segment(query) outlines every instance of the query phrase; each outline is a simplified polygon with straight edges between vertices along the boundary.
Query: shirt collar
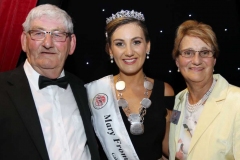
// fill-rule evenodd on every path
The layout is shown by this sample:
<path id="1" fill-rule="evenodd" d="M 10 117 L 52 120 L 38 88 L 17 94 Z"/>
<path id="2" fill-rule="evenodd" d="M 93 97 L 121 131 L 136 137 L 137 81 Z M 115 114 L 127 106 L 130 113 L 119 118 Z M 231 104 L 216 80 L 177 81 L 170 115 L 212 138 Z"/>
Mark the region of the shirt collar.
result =
<path id="1" fill-rule="evenodd" d="M 30 85 L 32 85 L 35 89 L 39 90 L 38 81 L 40 74 L 34 70 L 30 63 L 29 63 L 27 59 L 26 59 L 23 67 L 27 77 Z M 65 74 L 64 70 L 63 70 L 58 78 L 60 78 L 64 76 L 65 76 Z"/>

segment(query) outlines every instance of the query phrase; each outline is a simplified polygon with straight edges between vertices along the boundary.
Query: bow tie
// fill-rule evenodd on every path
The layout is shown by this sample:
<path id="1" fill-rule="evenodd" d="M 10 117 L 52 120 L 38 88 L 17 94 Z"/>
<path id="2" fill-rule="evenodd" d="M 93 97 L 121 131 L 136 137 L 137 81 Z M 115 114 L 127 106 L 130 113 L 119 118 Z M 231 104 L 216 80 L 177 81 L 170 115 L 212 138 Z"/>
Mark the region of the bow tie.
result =
<path id="1" fill-rule="evenodd" d="M 39 83 L 39 89 L 41 89 L 48 86 L 49 85 L 58 85 L 58 86 L 63 88 L 66 89 L 68 84 L 68 81 L 66 76 L 64 77 L 62 77 L 58 79 L 50 79 L 46 77 L 40 75 L 39 78 L 38 85 Z"/>

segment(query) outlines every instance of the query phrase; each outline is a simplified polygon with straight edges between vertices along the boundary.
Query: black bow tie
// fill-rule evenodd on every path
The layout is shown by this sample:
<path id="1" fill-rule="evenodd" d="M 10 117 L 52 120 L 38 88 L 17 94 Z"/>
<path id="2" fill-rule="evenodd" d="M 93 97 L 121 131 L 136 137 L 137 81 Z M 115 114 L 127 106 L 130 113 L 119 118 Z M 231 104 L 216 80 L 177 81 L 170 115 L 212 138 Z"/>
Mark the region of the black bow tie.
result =
<path id="1" fill-rule="evenodd" d="M 40 75 L 39 78 L 38 85 L 39 83 L 39 89 L 41 89 L 48 86 L 49 85 L 58 85 L 58 86 L 63 88 L 66 89 L 68 84 L 68 81 L 66 76 L 64 77 L 62 77 L 58 79 L 50 79 L 46 77 Z"/>

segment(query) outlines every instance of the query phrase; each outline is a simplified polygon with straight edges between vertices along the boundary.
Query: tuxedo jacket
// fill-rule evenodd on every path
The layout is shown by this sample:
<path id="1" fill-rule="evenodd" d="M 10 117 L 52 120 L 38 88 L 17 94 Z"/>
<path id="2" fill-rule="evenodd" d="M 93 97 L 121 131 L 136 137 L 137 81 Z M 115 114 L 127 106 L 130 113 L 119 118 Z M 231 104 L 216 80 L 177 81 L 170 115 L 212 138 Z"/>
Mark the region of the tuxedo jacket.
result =
<path id="1" fill-rule="evenodd" d="M 35 104 L 33 98 L 28 80 L 24 71 L 23 66 L 21 66 L 11 71 L 5 72 L 0 73 L 0 160 L 49 160 L 48 152 L 46 147 L 42 130 Z M 97 143 L 94 131 L 92 127 L 90 111 L 88 104 L 86 91 L 83 83 L 80 79 L 73 75 L 67 72 L 64 72 L 69 79 L 69 83 L 73 92 L 76 102 L 80 111 L 81 116 L 85 130 L 87 139 L 87 144 L 89 148 L 91 154 L 92 160 L 100 160 L 99 156 Z"/>
<path id="2" fill-rule="evenodd" d="M 188 152 L 188 156 L 187 160 L 240 160 L 240 88 L 232 85 L 227 82 L 221 75 L 217 74 L 213 76 L 217 81 L 213 90 L 206 102 L 205 102 L 203 110 L 199 118 L 198 123 L 195 130 L 191 140 Z M 175 101 L 174 110 L 177 110 L 181 112 L 180 117 L 177 124 L 171 123 L 170 127 L 169 146 L 169 154 L 170 152 L 169 160 L 175 160 L 175 155 L 177 151 L 177 147 L 183 120 L 184 116 L 184 110 L 186 102 L 186 96 L 187 90 L 185 89 L 176 96 Z"/>

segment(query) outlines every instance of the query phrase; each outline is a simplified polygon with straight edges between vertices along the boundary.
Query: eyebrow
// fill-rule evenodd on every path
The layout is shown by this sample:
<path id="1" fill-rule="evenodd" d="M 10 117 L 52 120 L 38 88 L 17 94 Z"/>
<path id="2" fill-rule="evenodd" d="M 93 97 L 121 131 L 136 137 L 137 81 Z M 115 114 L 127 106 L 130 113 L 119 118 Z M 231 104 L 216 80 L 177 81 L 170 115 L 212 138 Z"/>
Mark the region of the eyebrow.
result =
<path id="1" fill-rule="evenodd" d="M 131 39 L 131 41 L 134 40 L 139 39 L 144 40 L 144 38 L 140 37 L 135 37 Z M 113 42 L 118 41 L 125 41 L 122 39 L 114 39 Z"/>
<path id="2" fill-rule="evenodd" d="M 139 39 L 144 40 L 144 38 L 142 37 L 135 37 L 131 40 Z"/>
<path id="3" fill-rule="evenodd" d="M 189 48 L 181 49 L 182 50 L 195 50 L 196 52 L 196 50 L 190 47 Z M 211 50 L 211 47 L 210 49 L 206 47 L 203 47 L 199 50 L 205 50 L 203 49 Z"/>
<path id="4" fill-rule="evenodd" d="M 33 26 L 35 27 L 31 27 L 33 28 L 29 30 L 41 30 L 46 31 L 45 28 L 36 26 Z M 49 32 L 52 32 L 56 31 L 63 32 L 67 32 L 63 29 L 57 28 L 58 29 L 54 29 Z"/>

